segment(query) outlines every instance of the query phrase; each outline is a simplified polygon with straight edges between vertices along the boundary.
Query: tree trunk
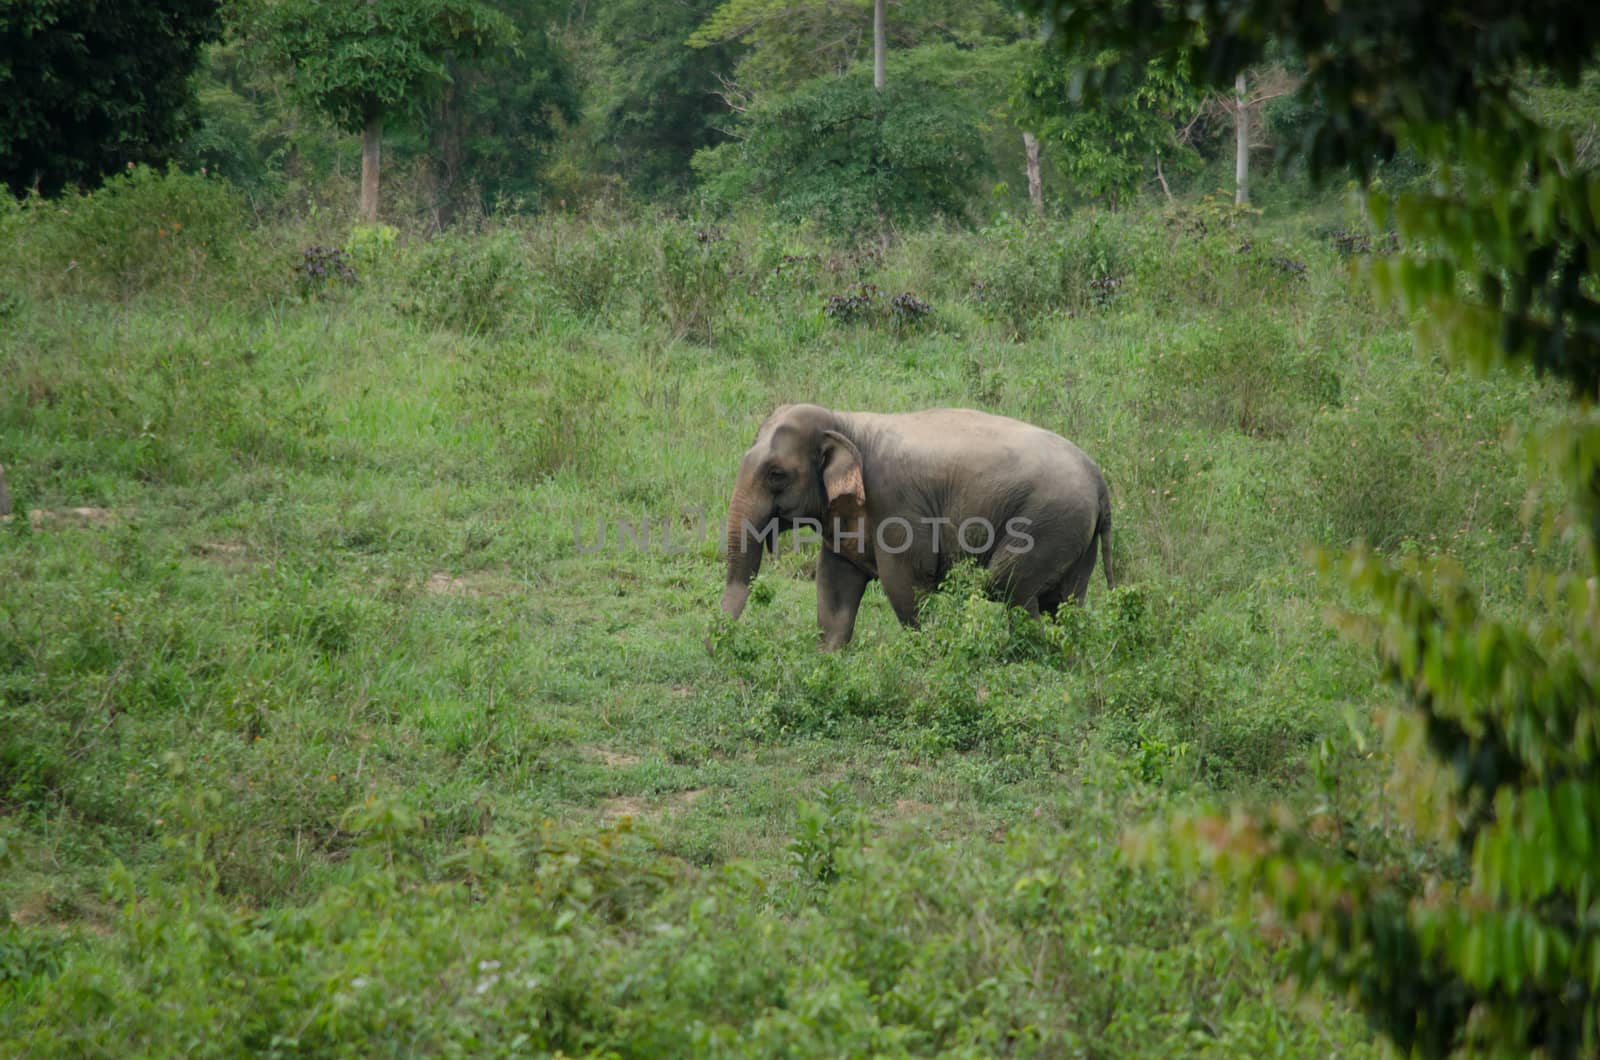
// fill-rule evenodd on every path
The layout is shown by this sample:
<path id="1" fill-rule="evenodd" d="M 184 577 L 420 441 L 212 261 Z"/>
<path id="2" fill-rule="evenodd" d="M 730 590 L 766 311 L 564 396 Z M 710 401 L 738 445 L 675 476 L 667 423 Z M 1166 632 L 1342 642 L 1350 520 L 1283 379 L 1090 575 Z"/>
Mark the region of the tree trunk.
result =
<path id="1" fill-rule="evenodd" d="M 874 0 L 874 89 L 881 91 L 885 84 L 885 54 L 886 50 L 885 27 L 885 0 Z"/>
<path id="2" fill-rule="evenodd" d="M 376 222 L 378 215 L 379 193 L 380 149 L 382 130 L 382 112 L 374 111 L 367 118 L 363 132 L 363 145 L 360 202 L 360 213 L 363 221 L 369 223 Z"/>
<path id="3" fill-rule="evenodd" d="M 1249 123 L 1245 76 L 1242 71 L 1236 76 L 1235 89 L 1236 138 L 1236 205 L 1247 205 L 1249 201 L 1248 180 L 1249 156 Z"/>
<path id="4" fill-rule="evenodd" d="M 1042 217 L 1044 212 L 1044 207 L 1039 160 L 1039 142 L 1033 133 L 1024 130 L 1023 137 L 1025 149 L 1029 199 L 1035 214 Z"/>

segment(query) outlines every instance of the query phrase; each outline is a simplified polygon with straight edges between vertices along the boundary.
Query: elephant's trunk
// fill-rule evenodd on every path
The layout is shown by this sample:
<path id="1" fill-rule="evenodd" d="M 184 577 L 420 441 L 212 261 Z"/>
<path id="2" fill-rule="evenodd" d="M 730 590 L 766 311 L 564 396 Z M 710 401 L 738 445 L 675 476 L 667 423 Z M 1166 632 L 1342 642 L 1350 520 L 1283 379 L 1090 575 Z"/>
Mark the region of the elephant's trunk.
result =
<path id="1" fill-rule="evenodd" d="M 775 529 L 760 525 L 770 514 L 751 494 L 749 484 L 741 483 L 730 504 L 727 531 L 727 574 L 721 604 L 723 611 L 737 620 L 747 603 L 751 582 L 759 571 L 762 560 L 762 533 L 775 533 Z"/>

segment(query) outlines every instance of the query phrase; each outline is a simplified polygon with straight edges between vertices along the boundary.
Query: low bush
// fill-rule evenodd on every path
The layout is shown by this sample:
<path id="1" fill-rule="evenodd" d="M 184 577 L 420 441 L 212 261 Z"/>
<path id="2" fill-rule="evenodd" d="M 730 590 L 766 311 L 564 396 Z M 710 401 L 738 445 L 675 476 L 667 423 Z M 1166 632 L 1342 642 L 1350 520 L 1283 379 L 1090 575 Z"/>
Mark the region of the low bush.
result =
<path id="1" fill-rule="evenodd" d="M 1322 350 L 1300 348 L 1290 331 L 1279 321 L 1251 306 L 1175 330 L 1169 345 L 1152 351 L 1147 399 L 1154 406 L 1215 430 L 1236 431 L 1251 437 L 1281 437 L 1318 408 L 1339 403 L 1340 377 Z"/>
<path id="2" fill-rule="evenodd" d="M 646 247 L 642 232 L 624 225 L 564 221 L 552 218 L 530 228 L 526 235 L 531 261 L 545 288 L 553 294 L 556 302 L 581 318 L 603 318 L 615 309 L 636 283 L 644 267 Z"/>
<path id="3" fill-rule="evenodd" d="M 654 252 L 646 261 L 645 287 L 641 292 L 646 319 L 662 321 L 672 333 L 705 344 L 715 340 L 724 305 L 735 288 L 735 282 L 742 269 L 742 255 L 738 243 L 720 229 L 683 222 L 667 222 L 656 226 Z"/>
<path id="4" fill-rule="evenodd" d="M 1004 217 L 979 233 L 984 250 L 971 267 L 976 270 L 970 293 L 985 314 L 1021 338 L 1052 314 L 1072 315 L 1108 305 L 1114 298 L 1130 264 L 1123 228 L 1108 217 L 1090 214 L 1087 220 L 1063 223 Z"/>
<path id="5" fill-rule="evenodd" d="M 242 197 L 227 181 L 176 171 L 161 172 L 142 165 L 131 166 L 91 193 L 65 196 L 52 202 L 31 202 L 9 214 L 6 231 L 17 239 L 10 266 L 26 286 L 51 291 L 89 290 L 123 298 L 160 286 L 180 298 L 215 289 L 238 255 L 248 216 Z"/>
<path id="6" fill-rule="evenodd" d="M 480 237 L 441 235 L 426 242 L 417 253 L 398 297 L 401 310 L 431 327 L 447 328 L 469 335 L 488 335 L 506 328 L 529 327 L 537 317 L 536 280 L 522 244 L 513 231 L 501 230 Z"/>
<path id="7" fill-rule="evenodd" d="M 1045 821 L 1013 827 L 1003 842 L 960 853 L 917 832 L 869 839 L 847 793 L 835 787 L 802 815 L 791 844 L 804 891 L 778 908 L 787 888 L 739 866 L 698 879 L 627 824 L 587 833 L 546 826 L 472 840 L 459 849 L 442 878 L 422 878 L 406 852 L 427 821 L 404 803 L 367 800 L 345 818 L 355 837 L 350 879 L 292 912 L 240 911 L 211 887 L 203 811 L 183 819 L 167 834 L 192 860 L 187 879 L 135 894 L 126 872 L 111 883 L 122 906 L 104 941 L 92 949 L 55 950 L 0 929 L 6 1006 L 0 1008 L 0 1034 L 25 1052 L 183 1051 L 205 1055 L 481 1051 L 615 1056 L 1017 1052 L 1053 1056 L 1090 1049 L 1124 1055 L 1164 1052 L 1225 1056 L 1254 1049 L 1273 1005 L 1274 955 L 1267 946 L 1199 922 L 1173 876 L 1125 866 L 1109 838 L 1116 826 L 1103 809 L 1083 804 L 1070 830 Z M 1374 1055 L 1358 1021 L 1318 998 L 1307 1018 L 1272 1022 L 1279 1048 L 1299 1054 Z"/>

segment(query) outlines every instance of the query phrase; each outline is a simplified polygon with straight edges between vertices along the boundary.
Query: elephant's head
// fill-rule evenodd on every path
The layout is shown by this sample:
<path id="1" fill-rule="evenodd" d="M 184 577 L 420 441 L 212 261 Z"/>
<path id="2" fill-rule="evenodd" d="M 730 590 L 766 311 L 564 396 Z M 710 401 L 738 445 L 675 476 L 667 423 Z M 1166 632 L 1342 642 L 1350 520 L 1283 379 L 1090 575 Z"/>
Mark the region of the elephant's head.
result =
<path id="1" fill-rule="evenodd" d="M 760 569 L 763 546 L 775 552 L 778 531 L 794 528 L 800 521 L 813 520 L 827 533 L 833 518 L 860 514 L 866 498 L 860 450 L 844 432 L 841 417 L 815 405 L 785 405 L 774 411 L 760 427 L 755 442 L 742 458 L 730 504 L 727 528 L 727 573 L 721 608 L 737 619 L 747 602 L 751 582 Z"/>

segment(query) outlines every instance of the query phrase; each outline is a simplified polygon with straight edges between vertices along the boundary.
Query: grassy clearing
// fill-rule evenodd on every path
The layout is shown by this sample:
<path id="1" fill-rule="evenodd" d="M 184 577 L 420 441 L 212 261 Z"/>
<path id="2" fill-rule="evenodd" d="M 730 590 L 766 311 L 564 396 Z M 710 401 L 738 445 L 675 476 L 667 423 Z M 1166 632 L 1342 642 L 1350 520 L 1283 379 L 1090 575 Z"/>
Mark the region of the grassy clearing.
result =
<path id="1" fill-rule="evenodd" d="M 6 214 L 0 452 L 19 511 L 102 507 L 105 518 L 15 518 L 0 535 L 0 943 L 0 1037 L 36 1052 L 792 1052 L 1357 1055 L 1377 1048 L 1337 1002 L 1284 995 L 1274 948 L 1159 873 L 1128 867 L 1116 846 L 1122 828 L 1199 799 L 1323 801 L 1350 851 L 1421 843 L 1393 825 L 1361 740 L 1386 698 L 1364 653 L 1338 640 L 1324 618 L 1334 600 L 1303 548 L 1364 538 L 1392 551 L 1453 555 L 1497 606 L 1518 607 L 1539 512 L 1507 431 L 1542 419 L 1549 398 L 1531 380 L 1484 382 L 1446 371 L 1359 291 L 1314 217 L 1246 224 L 1211 211 L 909 234 L 888 249 L 828 246 L 802 230 L 748 223 L 720 232 L 673 220 L 561 221 L 353 249 L 354 284 L 295 276 L 306 245 L 343 242 L 307 228 L 241 229 L 222 191 L 146 182 L 109 203 Z M 739 626 L 715 621 L 722 576 L 714 541 L 737 457 L 770 407 L 795 399 L 884 412 L 945 404 L 980 406 L 1055 428 L 1096 456 L 1112 484 L 1120 588 L 1049 625 L 1020 622 L 958 582 L 933 601 L 926 630 L 903 632 L 874 586 L 847 654 L 817 655 L 809 555 L 782 555 Z M 710 525 L 686 550 L 590 551 L 597 519 L 666 520 L 688 542 L 700 510 Z M 868 303 L 849 323 L 823 312 L 827 297 L 855 292 Z M 192 245 L 149 236 L 188 209 Z M 933 309 L 911 317 L 884 307 L 907 290 Z"/>

